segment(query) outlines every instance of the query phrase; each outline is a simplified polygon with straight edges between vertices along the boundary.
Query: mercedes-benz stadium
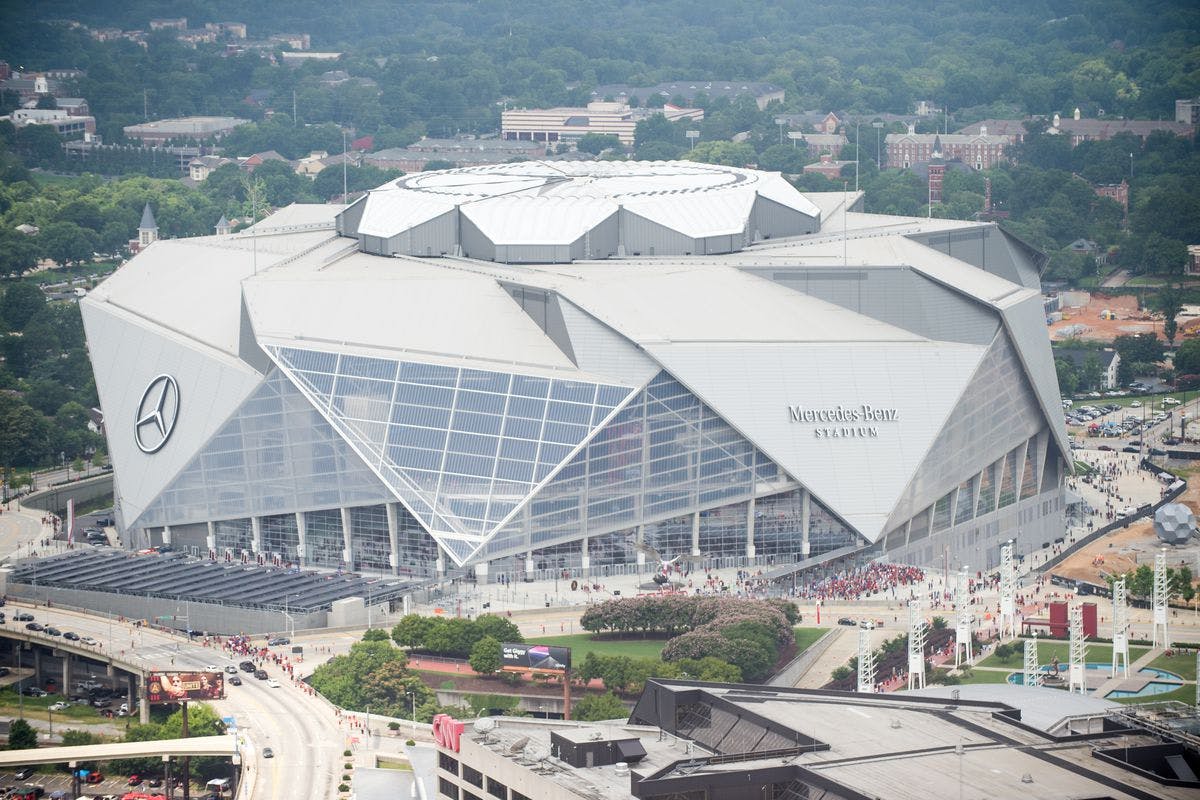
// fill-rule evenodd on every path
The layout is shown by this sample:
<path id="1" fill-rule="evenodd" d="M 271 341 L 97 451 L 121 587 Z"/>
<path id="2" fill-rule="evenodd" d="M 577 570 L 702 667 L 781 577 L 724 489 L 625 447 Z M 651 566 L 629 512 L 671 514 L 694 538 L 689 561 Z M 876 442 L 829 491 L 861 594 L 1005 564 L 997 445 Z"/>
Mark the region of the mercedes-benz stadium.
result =
<path id="1" fill-rule="evenodd" d="M 1038 280 L 1044 256 L 991 223 L 862 214 L 857 193 L 801 193 L 776 173 L 687 162 L 529 162 L 405 175 L 347 205 L 290 205 L 241 233 L 154 242 L 81 302 L 114 470 L 117 514 L 127 547 L 169 545 L 201 556 L 428 577 L 467 567 L 482 581 L 626 567 L 643 562 L 645 552 L 699 557 L 716 566 L 812 563 L 845 555 L 939 565 L 944 555 L 979 569 L 997 564 L 1001 543 L 1016 538 L 1019 554 L 1060 535 L 1064 527 L 1063 475 L 1070 462 Z"/>

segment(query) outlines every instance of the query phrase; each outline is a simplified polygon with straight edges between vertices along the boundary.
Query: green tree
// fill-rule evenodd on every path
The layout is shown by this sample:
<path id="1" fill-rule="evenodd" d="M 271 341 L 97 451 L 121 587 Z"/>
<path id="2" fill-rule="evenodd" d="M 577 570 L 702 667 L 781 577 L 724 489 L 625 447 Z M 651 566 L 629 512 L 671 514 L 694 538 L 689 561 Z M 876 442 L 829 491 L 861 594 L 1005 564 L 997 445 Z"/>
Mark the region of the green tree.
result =
<path id="1" fill-rule="evenodd" d="M 1068 396 L 1073 395 L 1077 391 L 1079 379 L 1073 363 L 1068 359 L 1055 359 L 1055 365 L 1060 391 L 1063 395 Z"/>
<path id="2" fill-rule="evenodd" d="M 392 630 L 391 637 L 396 644 L 402 647 L 418 647 L 422 646 L 435 620 L 433 617 L 426 617 L 416 614 L 410 614 L 401 618 Z"/>
<path id="3" fill-rule="evenodd" d="M 1080 370 L 1080 385 L 1086 389 L 1095 389 L 1099 387 L 1103 374 L 1103 372 L 1098 355 L 1094 353 L 1088 353 Z"/>
<path id="4" fill-rule="evenodd" d="M 10 722 L 7 750 L 14 750 L 34 749 L 38 746 L 36 730 L 21 717 Z"/>
<path id="5" fill-rule="evenodd" d="M 492 636 L 484 636 L 475 643 L 471 650 L 468 662 L 472 669 L 477 673 L 484 676 L 490 676 L 499 671 L 502 664 L 501 649 L 501 643 Z"/>
<path id="6" fill-rule="evenodd" d="M 598 155 L 607 150 L 622 150 L 623 148 L 619 138 L 614 134 L 608 134 L 588 133 L 581 137 L 576 144 L 577 151 Z"/>
<path id="7" fill-rule="evenodd" d="M 626 719 L 629 715 L 629 711 L 625 704 L 611 691 L 601 695 L 586 695 L 573 703 L 572 710 L 572 718 L 582 721 L 597 721 L 617 719 Z"/>
<path id="8" fill-rule="evenodd" d="M 365 631 L 362 638 L 363 641 L 389 641 L 389 635 L 387 631 L 382 629 L 376 629 L 372 628 Z"/>
<path id="9" fill-rule="evenodd" d="M 476 618 L 475 625 L 479 637 L 491 636 L 501 643 L 523 643 L 524 639 L 517 626 L 507 619 L 495 614 L 484 614 Z"/>
<path id="10" fill-rule="evenodd" d="M 23 281 L 8 284 L 0 300 L 0 318 L 9 330 L 18 331 L 23 330 L 29 322 L 43 312 L 47 303 L 44 293 L 33 283 Z"/>
<path id="11" fill-rule="evenodd" d="M 0 277 L 11 276 L 18 277 L 26 271 L 36 267 L 38 259 L 38 249 L 34 241 L 29 237 L 15 231 L 0 231 Z"/>
<path id="12" fill-rule="evenodd" d="M 99 237 L 95 232 L 71 222 L 55 222 L 42 228 L 37 238 L 44 256 L 62 265 L 91 260 L 95 251 L 99 245 Z"/>
<path id="13" fill-rule="evenodd" d="M 745 167 L 756 163 L 757 155 L 752 146 L 744 142 L 714 141 L 706 141 L 696 145 L 693 149 L 684 154 L 683 158 L 687 160 L 738 167 Z"/>
<path id="14" fill-rule="evenodd" d="M 1174 357 L 1174 370 L 1179 375 L 1191 375 L 1200 374 L 1200 339 L 1186 339 L 1178 348 Z"/>

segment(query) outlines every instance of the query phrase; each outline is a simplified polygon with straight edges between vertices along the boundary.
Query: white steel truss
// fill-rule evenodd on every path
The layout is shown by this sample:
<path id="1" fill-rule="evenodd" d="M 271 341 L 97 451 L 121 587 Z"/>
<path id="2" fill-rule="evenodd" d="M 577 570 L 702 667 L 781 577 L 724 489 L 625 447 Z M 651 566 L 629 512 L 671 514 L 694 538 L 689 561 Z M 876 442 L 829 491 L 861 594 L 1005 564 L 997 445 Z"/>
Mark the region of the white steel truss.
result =
<path id="1" fill-rule="evenodd" d="M 1073 693 L 1077 691 L 1081 694 L 1085 694 L 1087 690 L 1086 667 L 1086 652 L 1087 648 L 1083 632 L 1083 610 L 1081 605 L 1074 605 L 1069 610 L 1069 662 L 1068 677 L 1069 683 L 1068 690 Z"/>
<path id="2" fill-rule="evenodd" d="M 871 642 L 871 633 L 869 629 L 860 629 L 858 637 L 858 658 L 857 691 L 861 693 L 873 693 L 875 689 L 875 677 L 876 669 L 874 655 Z"/>
<path id="3" fill-rule="evenodd" d="M 1015 636 L 1017 632 L 1016 613 L 1016 579 L 1013 558 L 1013 544 L 1011 541 L 1001 546 L 1000 581 L 1000 611 L 998 623 L 998 634 L 1000 639 Z"/>
<path id="4" fill-rule="evenodd" d="M 927 627 L 921 612 L 919 599 L 912 599 L 908 603 L 909 621 L 908 660 L 908 689 L 919 688 L 924 688 L 926 684 L 925 667 L 925 654 L 927 635 Z"/>
<path id="5" fill-rule="evenodd" d="M 1039 665 L 1037 636 L 1036 631 L 1031 638 L 1024 640 L 1024 686 L 1029 687 L 1041 687 L 1043 675 Z"/>
<path id="6" fill-rule="evenodd" d="M 1128 678 L 1129 652 L 1127 589 L 1125 578 L 1121 577 L 1114 581 L 1112 589 L 1112 676 L 1117 677 L 1119 669 L 1122 678 Z"/>
<path id="7" fill-rule="evenodd" d="M 973 651 L 971 639 L 974 616 L 969 606 L 968 575 L 967 568 L 964 564 L 959 574 L 955 592 L 955 604 L 956 616 L 954 666 L 958 668 L 965 663 L 970 663 L 973 658 Z"/>
<path id="8" fill-rule="evenodd" d="M 1155 555 L 1152 606 L 1152 630 L 1151 635 L 1152 647 L 1168 649 L 1171 645 L 1168 630 L 1168 586 L 1165 548 Z"/>

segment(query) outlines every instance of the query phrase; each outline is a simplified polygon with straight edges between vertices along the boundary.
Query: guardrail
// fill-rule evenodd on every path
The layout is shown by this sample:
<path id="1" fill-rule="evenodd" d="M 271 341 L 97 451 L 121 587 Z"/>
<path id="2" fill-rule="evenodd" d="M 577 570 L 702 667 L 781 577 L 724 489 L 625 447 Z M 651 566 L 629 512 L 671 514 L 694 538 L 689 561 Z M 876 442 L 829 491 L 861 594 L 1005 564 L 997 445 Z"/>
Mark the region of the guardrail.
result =
<path id="1" fill-rule="evenodd" d="M 1175 483 L 1159 501 L 1133 514 L 1116 520 L 1094 531 L 1079 539 L 1039 567 L 1040 571 L 1045 572 L 1056 566 L 1068 557 L 1089 544 L 1112 532 L 1126 527 L 1134 521 L 1154 514 L 1160 507 L 1177 499 L 1187 488 L 1187 483 L 1164 468 L 1154 464 L 1147 459 L 1143 459 L 1138 466 L 1157 475 L 1167 474 L 1175 479 Z"/>

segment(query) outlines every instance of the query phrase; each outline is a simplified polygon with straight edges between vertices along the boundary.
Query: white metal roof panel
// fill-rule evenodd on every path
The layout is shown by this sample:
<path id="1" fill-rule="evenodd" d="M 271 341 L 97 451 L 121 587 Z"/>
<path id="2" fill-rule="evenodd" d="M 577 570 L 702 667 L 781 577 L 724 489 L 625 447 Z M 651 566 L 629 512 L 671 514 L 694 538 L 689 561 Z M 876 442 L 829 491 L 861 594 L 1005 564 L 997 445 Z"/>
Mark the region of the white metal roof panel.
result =
<path id="1" fill-rule="evenodd" d="M 570 244 L 580 238 L 618 210 L 617 203 L 602 198 L 515 195 L 498 197 L 461 206 L 461 213 L 479 228 L 492 243 L 499 245 L 531 245 Z"/>

